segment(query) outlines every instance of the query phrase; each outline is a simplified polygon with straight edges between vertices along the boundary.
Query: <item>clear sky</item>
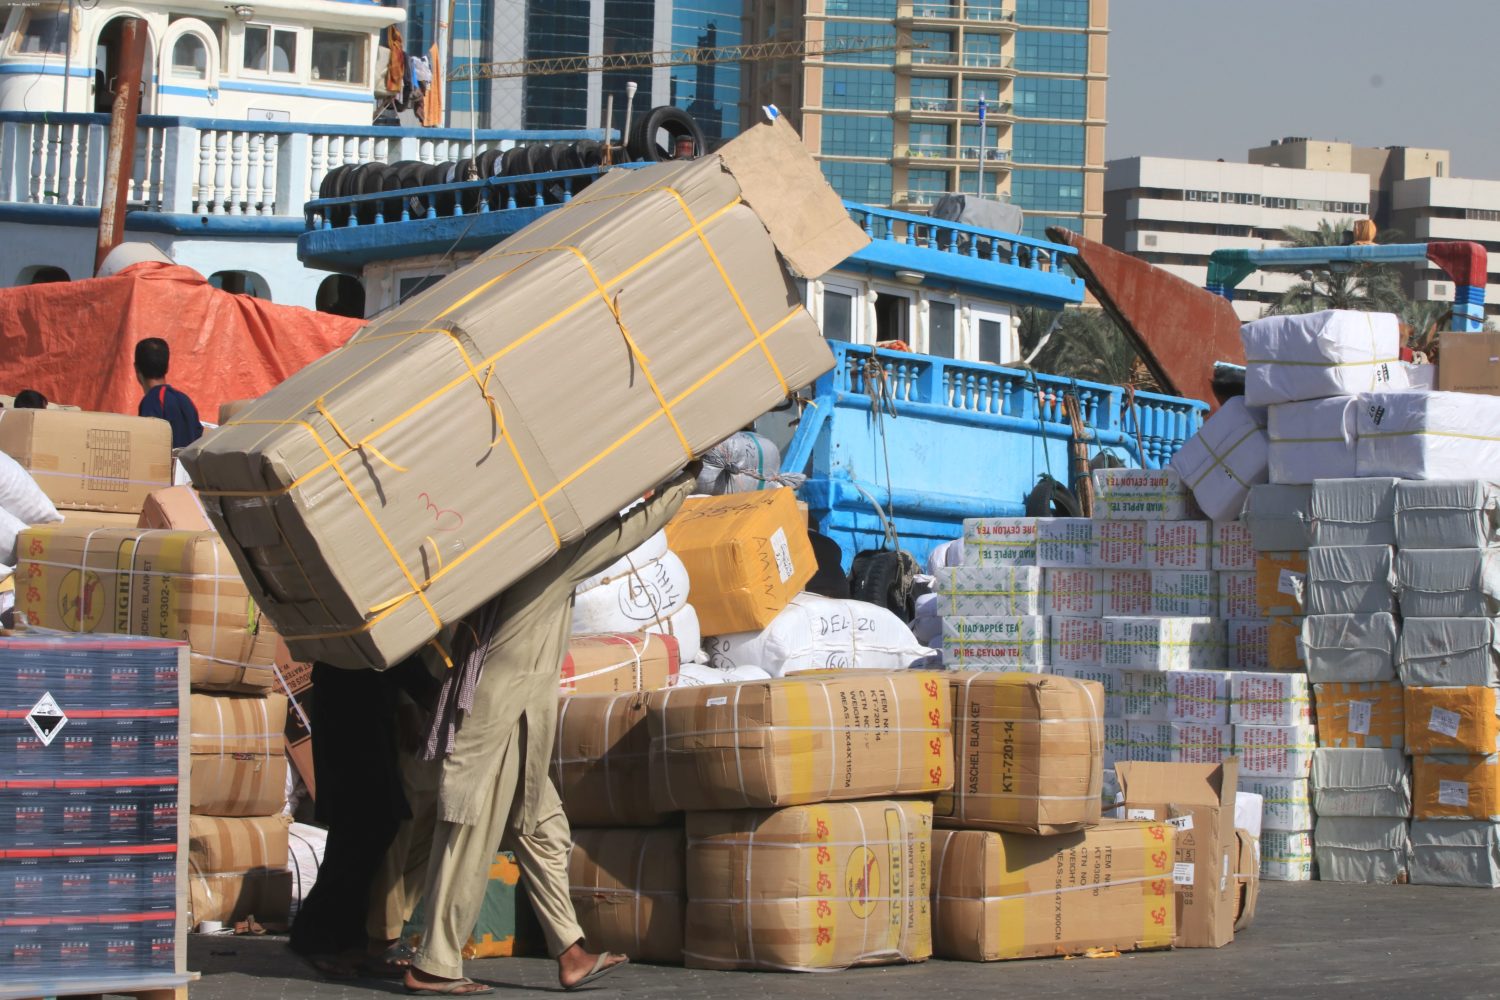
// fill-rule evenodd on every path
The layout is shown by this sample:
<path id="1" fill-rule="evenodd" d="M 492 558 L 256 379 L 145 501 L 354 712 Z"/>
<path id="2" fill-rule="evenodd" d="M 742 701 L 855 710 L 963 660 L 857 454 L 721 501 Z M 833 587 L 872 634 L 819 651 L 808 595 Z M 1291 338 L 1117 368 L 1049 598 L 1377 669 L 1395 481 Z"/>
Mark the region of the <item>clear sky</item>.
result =
<path id="1" fill-rule="evenodd" d="M 1145 155 L 1244 161 L 1247 149 L 1287 135 L 1343 140 L 1366 146 L 1399 145 L 1452 150 L 1453 176 L 1500 179 L 1500 0 L 1111 0 L 1106 159 Z"/>

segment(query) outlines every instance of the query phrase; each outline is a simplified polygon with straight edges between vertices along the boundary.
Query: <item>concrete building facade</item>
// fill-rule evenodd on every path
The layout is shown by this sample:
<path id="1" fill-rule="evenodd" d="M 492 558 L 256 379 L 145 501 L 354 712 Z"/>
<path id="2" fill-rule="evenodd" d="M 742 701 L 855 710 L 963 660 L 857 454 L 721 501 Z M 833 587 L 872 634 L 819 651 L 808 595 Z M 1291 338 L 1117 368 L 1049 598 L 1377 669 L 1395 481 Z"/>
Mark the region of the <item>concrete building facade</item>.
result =
<path id="1" fill-rule="evenodd" d="M 1433 176 L 1399 181 L 1392 186 L 1390 203 L 1392 224 L 1414 242 L 1451 241 L 1472 241 L 1484 244 L 1488 257 L 1488 273 L 1485 294 L 1485 314 L 1488 319 L 1500 319 L 1500 181 Z M 1422 268 L 1408 269 L 1408 291 L 1415 299 L 1439 302 L 1453 302 L 1455 286 L 1446 273 L 1429 264 Z"/>

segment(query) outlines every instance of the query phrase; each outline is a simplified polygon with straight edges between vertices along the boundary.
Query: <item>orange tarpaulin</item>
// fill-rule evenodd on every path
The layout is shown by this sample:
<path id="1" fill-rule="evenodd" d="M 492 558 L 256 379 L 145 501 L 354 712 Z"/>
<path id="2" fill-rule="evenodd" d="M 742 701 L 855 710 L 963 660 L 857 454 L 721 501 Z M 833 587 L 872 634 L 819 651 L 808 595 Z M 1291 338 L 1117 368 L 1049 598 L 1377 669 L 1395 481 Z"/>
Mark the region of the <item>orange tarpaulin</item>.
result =
<path id="1" fill-rule="evenodd" d="M 303 367 L 345 343 L 364 322 L 217 290 L 190 267 L 145 261 L 113 276 L 0 290 L 0 393 L 13 394 L 23 388 L 37 389 L 51 401 L 92 410 L 135 414 L 141 393 L 133 371 L 134 345 L 146 337 L 161 337 L 171 348 L 169 382 L 192 397 L 204 421 L 216 422 L 220 403 L 260 396 Z"/>

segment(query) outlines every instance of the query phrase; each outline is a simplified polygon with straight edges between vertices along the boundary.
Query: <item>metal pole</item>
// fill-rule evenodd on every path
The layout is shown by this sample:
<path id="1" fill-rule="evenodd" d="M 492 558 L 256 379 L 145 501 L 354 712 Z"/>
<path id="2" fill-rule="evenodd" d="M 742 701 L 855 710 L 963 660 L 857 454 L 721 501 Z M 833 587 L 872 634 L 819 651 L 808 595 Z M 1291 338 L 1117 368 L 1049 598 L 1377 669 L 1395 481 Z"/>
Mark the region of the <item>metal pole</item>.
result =
<path id="1" fill-rule="evenodd" d="M 613 146 L 611 136 L 614 102 L 612 94 L 607 96 L 604 118 L 604 151 L 603 162 L 605 166 L 611 166 Z"/>
<path id="2" fill-rule="evenodd" d="M 71 77 L 71 66 L 73 46 L 74 0 L 69 0 L 65 46 L 65 67 L 62 111 L 66 114 L 69 110 L 69 104 Z"/>
<path id="3" fill-rule="evenodd" d="M 628 147 L 629 137 L 633 107 L 633 102 L 638 86 L 634 81 L 628 81 L 625 86 L 626 96 L 626 102 L 624 123 L 621 135 L 621 147 Z"/>
<path id="4" fill-rule="evenodd" d="M 978 117 L 980 131 L 978 153 L 978 183 L 976 194 L 980 199 L 984 197 L 983 187 L 984 163 L 987 152 L 987 131 L 985 123 L 987 106 L 983 94 L 980 94 L 978 104 Z"/>
<path id="5" fill-rule="evenodd" d="M 106 256 L 123 241 L 128 196 L 131 185 L 147 32 L 147 22 L 138 18 L 127 18 L 122 25 L 119 44 L 120 60 L 119 74 L 113 99 L 96 247 L 95 271 L 96 275 Z"/>

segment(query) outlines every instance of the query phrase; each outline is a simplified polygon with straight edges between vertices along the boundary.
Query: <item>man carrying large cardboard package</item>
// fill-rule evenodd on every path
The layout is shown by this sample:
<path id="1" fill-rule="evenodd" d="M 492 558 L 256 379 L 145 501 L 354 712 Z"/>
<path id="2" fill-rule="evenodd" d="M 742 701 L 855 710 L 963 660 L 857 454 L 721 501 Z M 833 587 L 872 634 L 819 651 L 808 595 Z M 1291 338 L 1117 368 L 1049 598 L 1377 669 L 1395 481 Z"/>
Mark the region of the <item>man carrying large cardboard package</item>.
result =
<path id="1" fill-rule="evenodd" d="M 419 993 L 467 996 L 492 992 L 463 976 L 462 951 L 478 919 L 494 852 L 503 839 L 515 852 L 551 953 L 559 962 L 559 983 L 569 991 L 601 977 L 628 961 L 624 955 L 588 953 L 569 893 L 567 859 L 571 836 L 558 794 L 547 772 L 555 736 L 558 688 L 572 622 L 572 594 L 580 582 L 637 548 L 666 525 L 695 486 L 700 464 L 695 461 L 631 511 L 589 532 L 448 631 L 444 645 L 454 650 L 427 748 L 428 757 L 444 759 L 424 907 L 429 916 L 424 938 L 405 977 L 407 989 Z"/>

